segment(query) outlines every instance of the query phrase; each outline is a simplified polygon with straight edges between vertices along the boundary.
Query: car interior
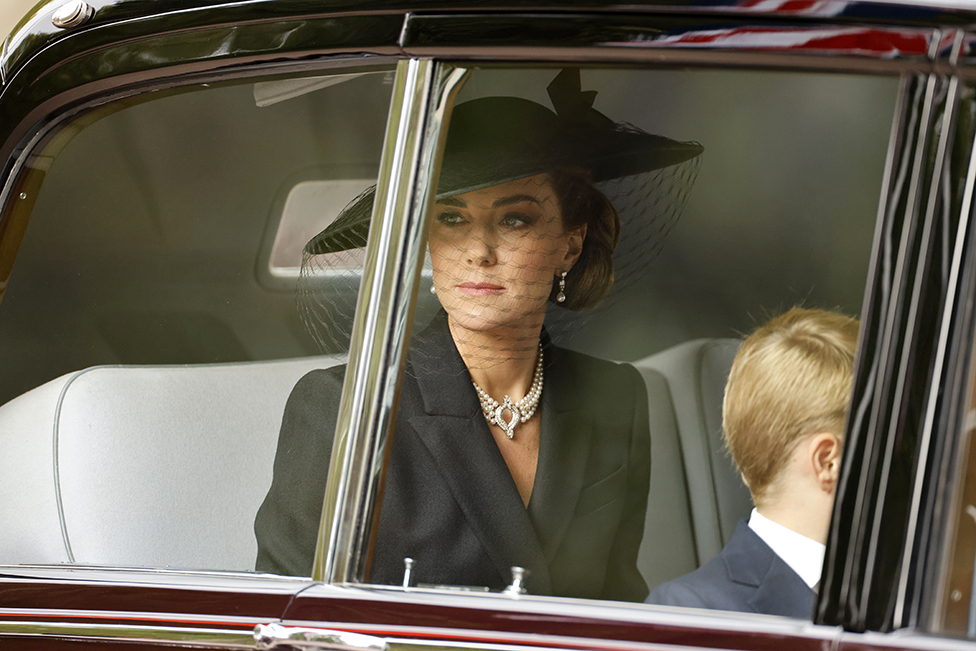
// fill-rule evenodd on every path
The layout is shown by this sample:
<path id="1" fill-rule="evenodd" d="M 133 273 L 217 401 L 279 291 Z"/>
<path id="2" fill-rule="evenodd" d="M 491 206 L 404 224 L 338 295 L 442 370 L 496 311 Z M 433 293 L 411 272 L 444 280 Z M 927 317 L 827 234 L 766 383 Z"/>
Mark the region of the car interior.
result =
<path id="1" fill-rule="evenodd" d="M 345 363 L 344 341 L 323 347 L 304 327 L 296 299 L 302 245 L 377 176 L 394 75 L 389 64 L 362 69 L 311 70 L 304 76 L 203 84 L 118 101 L 90 110 L 32 153 L 29 166 L 45 176 L 0 309 L 0 520 L 0 564 L 66 564 L 253 572 L 255 555 L 254 516 L 269 487 L 283 407 L 293 386 L 307 371 Z M 689 572 L 718 553 L 752 503 L 722 443 L 720 402 L 739 339 L 768 318 L 795 305 L 833 309 L 855 316 L 861 312 L 898 77 L 768 70 L 595 68 L 582 70 L 583 87 L 598 91 L 595 106 L 615 119 L 705 147 L 700 169 L 680 219 L 619 295 L 568 330 L 561 345 L 637 367 L 646 384 L 652 437 L 651 491 L 639 566 L 650 587 Z M 457 100 L 513 94 L 546 104 L 545 87 L 558 68 L 475 68 Z M 424 275 L 417 305 L 415 331 L 439 308 Z M 354 305 L 357 282 L 335 290 Z"/>

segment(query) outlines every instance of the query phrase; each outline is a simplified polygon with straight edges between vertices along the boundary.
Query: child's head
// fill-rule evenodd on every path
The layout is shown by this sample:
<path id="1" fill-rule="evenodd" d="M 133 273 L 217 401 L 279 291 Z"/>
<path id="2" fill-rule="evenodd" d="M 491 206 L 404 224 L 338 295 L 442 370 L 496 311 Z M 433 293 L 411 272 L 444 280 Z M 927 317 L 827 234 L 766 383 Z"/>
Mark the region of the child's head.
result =
<path id="1" fill-rule="evenodd" d="M 755 330 L 742 344 L 735 358 L 726 387 L 723 408 L 723 425 L 727 445 L 756 505 L 761 506 L 770 486 L 776 481 L 799 443 L 807 437 L 821 433 L 830 433 L 842 440 L 852 387 L 853 365 L 858 328 L 857 320 L 838 314 L 822 310 L 794 308 Z"/>

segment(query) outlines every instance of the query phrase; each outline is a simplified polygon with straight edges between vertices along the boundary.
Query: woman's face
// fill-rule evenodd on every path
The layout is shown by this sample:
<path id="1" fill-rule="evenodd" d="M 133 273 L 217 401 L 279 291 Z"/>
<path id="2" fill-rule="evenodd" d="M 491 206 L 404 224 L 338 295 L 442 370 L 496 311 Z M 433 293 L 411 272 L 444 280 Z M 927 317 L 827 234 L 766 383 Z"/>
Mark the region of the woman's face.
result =
<path id="1" fill-rule="evenodd" d="M 528 326 L 540 324 L 556 275 L 571 268 L 581 250 L 585 228 L 565 232 L 558 201 L 545 174 L 535 176 L 440 200 L 436 203 L 429 241 L 434 283 L 438 298 L 454 323 L 468 329 L 483 331 L 509 326 Z"/>

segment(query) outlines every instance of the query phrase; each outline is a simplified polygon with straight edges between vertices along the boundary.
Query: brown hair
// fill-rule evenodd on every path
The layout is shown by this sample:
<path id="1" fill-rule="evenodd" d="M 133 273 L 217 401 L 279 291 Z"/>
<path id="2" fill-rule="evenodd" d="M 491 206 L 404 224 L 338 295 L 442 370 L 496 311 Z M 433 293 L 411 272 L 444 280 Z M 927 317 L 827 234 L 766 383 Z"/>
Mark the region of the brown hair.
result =
<path id="1" fill-rule="evenodd" d="M 608 292 L 614 280 L 614 272 L 612 256 L 618 242 L 620 231 L 620 219 L 617 211 L 609 199 L 594 186 L 589 172 L 581 168 L 566 168 L 552 171 L 548 174 L 551 186 L 559 202 L 564 229 L 570 231 L 586 224 L 587 229 L 580 256 L 566 277 L 566 301 L 557 305 L 574 311 L 578 311 L 595 306 Z M 558 284 L 555 280 L 549 300 L 554 302 L 558 289 Z"/>
<path id="2" fill-rule="evenodd" d="M 760 327 L 745 340 L 736 354 L 726 387 L 723 405 L 723 425 L 726 444 L 756 504 L 761 503 L 769 487 L 777 478 L 800 441 L 809 435 L 828 431 L 842 438 L 852 389 L 854 356 L 858 329 L 858 320 L 836 313 L 812 309 L 794 308 Z"/>

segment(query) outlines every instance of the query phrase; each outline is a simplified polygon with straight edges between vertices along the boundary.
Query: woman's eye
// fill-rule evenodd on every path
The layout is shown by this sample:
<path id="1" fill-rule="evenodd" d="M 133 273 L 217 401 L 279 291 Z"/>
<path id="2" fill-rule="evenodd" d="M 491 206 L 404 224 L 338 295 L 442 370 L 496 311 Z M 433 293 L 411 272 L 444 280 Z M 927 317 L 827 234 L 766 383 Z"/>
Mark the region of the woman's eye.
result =
<path id="1" fill-rule="evenodd" d="M 447 225 L 456 225 L 462 223 L 464 220 L 463 216 L 458 212 L 454 211 L 445 211 L 437 214 L 437 221 L 442 224 Z"/>
<path id="2" fill-rule="evenodd" d="M 534 218 L 524 213 L 509 212 L 505 214 L 501 220 L 501 224 L 509 228 L 519 228 L 530 225 L 534 222 Z"/>

